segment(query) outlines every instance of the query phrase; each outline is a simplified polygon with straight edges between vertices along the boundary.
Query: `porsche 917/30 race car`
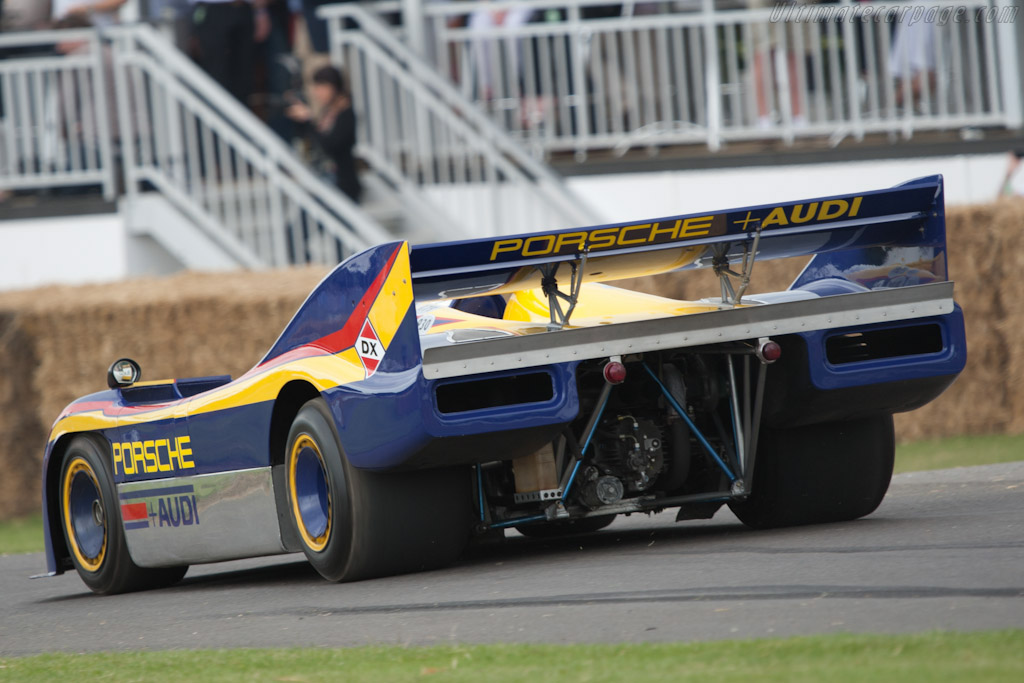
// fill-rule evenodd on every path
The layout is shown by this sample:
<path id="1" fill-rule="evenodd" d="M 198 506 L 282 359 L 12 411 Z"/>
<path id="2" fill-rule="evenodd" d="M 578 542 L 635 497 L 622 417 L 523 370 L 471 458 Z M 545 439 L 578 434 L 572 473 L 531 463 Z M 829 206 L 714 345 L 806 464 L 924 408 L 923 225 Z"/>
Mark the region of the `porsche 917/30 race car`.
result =
<path id="1" fill-rule="evenodd" d="M 708 518 L 725 504 L 748 526 L 762 528 L 856 519 L 874 511 L 887 491 L 894 463 L 893 413 L 915 409 L 943 393 L 965 365 L 964 323 L 947 277 L 942 178 L 935 176 L 878 191 L 639 222 L 428 245 L 383 244 L 346 259 L 316 287 L 263 359 L 245 375 L 141 382 L 139 365 L 125 358 L 111 365 L 108 390 L 75 400 L 56 420 L 45 451 L 43 503 L 49 576 L 74 567 L 90 589 L 103 594 L 166 585 L 181 578 L 190 564 L 301 551 L 325 579 L 346 581 L 442 566 L 455 560 L 472 537 L 496 537 L 512 526 L 528 536 L 587 532 L 605 527 L 616 515 L 677 509 L 677 520 Z M 713 268 L 721 284 L 714 298 L 682 302 L 604 285 L 621 278 L 695 268 Z M 798 255 L 812 258 L 786 292 L 746 294 L 755 262 Z"/>

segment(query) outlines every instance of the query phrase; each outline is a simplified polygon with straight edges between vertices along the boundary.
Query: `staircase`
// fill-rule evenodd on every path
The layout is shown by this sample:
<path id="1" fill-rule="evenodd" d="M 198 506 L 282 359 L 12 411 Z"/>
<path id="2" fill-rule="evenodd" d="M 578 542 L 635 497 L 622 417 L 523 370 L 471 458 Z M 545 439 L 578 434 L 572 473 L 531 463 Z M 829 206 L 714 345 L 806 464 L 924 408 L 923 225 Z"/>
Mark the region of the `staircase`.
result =
<path id="1" fill-rule="evenodd" d="M 183 232 L 172 225 L 179 217 L 163 212 L 141 211 L 132 205 L 157 192 L 179 215 L 197 227 L 204 237 L 241 266 L 255 268 L 305 263 L 332 264 L 357 251 L 393 238 L 378 222 L 336 189 L 320 179 L 264 124 L 154 30 L 144 25 L 113 28 L 104 35 L 110 40 L 119 137 L 122 143 L 127 214 L 133 231 L 147 231 L 165 246 Z M 171 250 L 189 255 L 193 250 L 168 244 Z"/>
<path id="2" fill-rule="evenodd" d="M 294 264 L 332 264 L 368 246 L 393 239 L 424 242 L 597 223 L 597 218 L 555 173 L 536 160 L 398 41 L 384 24 L 357 5 L 344 9 L 359 20 L 361 31 L 345 31 L 334 42 L 336 59 L 348 65 L 359 124 L 358 154 L 368 165 L 365 206 L 357 205 L 313 173 L 279 137 L 150 26 L 134 25 L 95 30 L 55 31 L 0 35 L 0 48 L 16 52 L 0 62 L 0 189 L 49 189 L 73 186 L 101 186 L 105 199 L 117 201 L 129 235 L 151 238 L 186 268 L 201 269 L 282 267 Z M 80 47 L 55 57 L 56 46 L 74 43 Z"/>
<path id="3" fill-rule="evenodd" d="M 600 222 L 599 216 L 547 166 L 532 155 L 438 73 L 433 66 L 413 53 L 375 13 L 354 3 L 323 7 L 320 12 L 329 22 L 332 60 L 346 70 L 359 123 L 357 152 L 405 210 L 431 232 L 452 239 L 588 225 Z"/>

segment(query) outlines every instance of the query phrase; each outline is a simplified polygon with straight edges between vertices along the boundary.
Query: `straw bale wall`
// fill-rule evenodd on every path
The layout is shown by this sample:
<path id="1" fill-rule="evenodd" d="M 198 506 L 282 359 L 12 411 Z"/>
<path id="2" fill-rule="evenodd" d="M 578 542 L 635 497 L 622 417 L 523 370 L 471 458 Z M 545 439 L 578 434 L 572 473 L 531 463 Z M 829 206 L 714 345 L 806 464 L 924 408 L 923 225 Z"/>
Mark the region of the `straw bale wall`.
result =
<path id="1" fill-rule="evenodd" d="M 188 273 L 162 279 L 145 279 L 122 284 L 46 288 L 0 294 L 0 473 L 0 520 L 37 510 L 42 452 L 49 426 L 65 405 L 78 396 L 105 388 L 105 370 L 111 361 L 124 355 L 140 361 L 146 379 L 244 373 L 265 353 L 309 291 L 326 272 L 322 269 L 299 269 L 286 271 L 211 275 Z M 969 351 L 968 367 L 954 386 L 935 402 L 914 413 L 897 416 L 897 434 L 902 441 L 953 435 L 1024 431 L 1024 344 L 1012 343 L 1012 332 L 1024 328 L 1024 201 L 1005 200 L 992 205 L 958 208 L 949 211 L 950 274 L 956 282 L 956 298 L 965 310 Z M 711 273 L 703 272 L 634 279 L 629 286 L 678 299 L 716 295 L 718 283 Z M 804 264 L 784 261 L 757 264 L 751 292 L 784 289 Z"/>
<path id="2" fill-rule="evenodd" d="M 1012 330 L 1024 331 L 1024 209 L 1024 199 L 1004 199 L 992 204 L 950 208 L 947 212 L 947 241 L 949 249 L 949 273 L 955 284 L 954 296 L 964 310 L 968 350 L 967 366 L 955 384 L 934 402 L 916 411 L 896 416 L 897 439 L 907 441 L 965 434 L 1024 433 L 1024 343 L 1013 343 Z M 677 298 L 695 298 L 717 292 L 717 280 L 709 270 L 698 273 L 676 273 L 633 280 L 628 285 L 644 291 Z M 754 268 L 750 293 L 785 289 L 800 272 L 806 259 L 759 263 Z"/>
<path id="3" fill-rule="evenodd" d="M 119 357 L 132 357 L 141 364 L 144 379 L 245 373 L 267 352 L 301 302 L 324 274 L 324 269 L 301 269 L 288 271 L 210 275 L 189 273 L 162 279 L 138 280 L 123 284 L 46 288 L 0 295 L 0 519 L 33 512 L 39 503 L 42 454 L 49 428 L 64 406 L 81 395 L 105 389 L 107 365 Z"/>

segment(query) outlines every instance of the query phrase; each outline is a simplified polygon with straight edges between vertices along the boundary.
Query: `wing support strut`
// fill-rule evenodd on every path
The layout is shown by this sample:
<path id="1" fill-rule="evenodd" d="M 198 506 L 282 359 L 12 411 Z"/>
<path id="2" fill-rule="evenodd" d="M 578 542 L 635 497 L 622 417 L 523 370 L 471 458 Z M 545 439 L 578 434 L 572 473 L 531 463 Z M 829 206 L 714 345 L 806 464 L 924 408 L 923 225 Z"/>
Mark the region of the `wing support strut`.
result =
<path id="1" fill-rule="evenodd" d="M 740 304 L 742 298 L 749 285 L 758 249 L 762 228 L 760 222 L 753 236 L 752 246 L 749 241 L 743 241 L 743 257 L 741 263 L 741 272 L 738 273 L 729 268 L 728 252 L 731 250 L 732 242 L 716 248 L 712 266 L 715 274 L 719 277 L 721 290 L 722 307 L 734 307 Z M 739 282 L 739 288 L 735 289 L 730 278 L 737 278 Z"/>
<path id="2" fill-rule="evenodd" d="M 537 267 L 542 276 L 542 290 L 548 299 L 550 318 L 548 329 L 554 331 L 564 328 L 568 323 L 578 301 L 579 292 L 582 285 L 587 256 L 587 252 L 582 252 L 570 265 L 571 271 L 568 295 L 560 290 L 556 276 L 560 264 L 556 263 L 544 264 Z M 562 309 L 562 300 L 568 304 L 568 308 Z"/>

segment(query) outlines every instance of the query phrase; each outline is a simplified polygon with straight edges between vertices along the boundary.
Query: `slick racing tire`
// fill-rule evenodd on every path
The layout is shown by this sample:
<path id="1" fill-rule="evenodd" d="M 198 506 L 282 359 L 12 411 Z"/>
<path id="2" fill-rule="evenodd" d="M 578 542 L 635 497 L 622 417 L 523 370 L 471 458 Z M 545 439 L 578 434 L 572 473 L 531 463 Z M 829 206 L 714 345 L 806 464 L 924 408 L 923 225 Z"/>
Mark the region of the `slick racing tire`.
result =
<path id="1" fill-rule="evenodd" d="M 608 527 L 615 519 L 617 515 L 612 514 L 603 516 L 589 517 L 573 520 L 560 520 L 552 522 L 539 524 L 516 526 L 516 531 L 529 538 L 551 538 L 576 535 L 594 532 Z"/>
<path id="2" fill-rule="evenodd" d="M 94 592 L 100 594 L 113 594 L 160 587 L 176 583 L 186 574 L 187 566 L 163 568 L 142 568 L 135 564 L 128 551 L 111 466 L 111 458 L 105 443 L 101 439 L 81 434 L 72 440 L 64 455 L 59 484 L 59 505 L 62 530 L 69 554 L 83 582 Z"/>
<path id="3" fill-rule="evenodd" d="M 342 448 L 327 404 L 320 398 L 305 403 L 294 420 L 288 436 L 285 455 L 285 477 L 289 515 L 308 561 L 328 581 L 349 581 L 436 568 L 452 563 L 463 552 L 471 527 L 471 496 L 469 472 L 457 469 L 422 470 L 408 473 L 376 473 L 352 467 Z"/>
<path id="4" fill-rule="evenodd" d="M 892 415 L 881 415 L 853 421 L 823 423 L 782 430 L 764 429 L 756 456 L 752 495 L 743 502 L 729 502 L 731 510 L 747 526 L 758 529 L 853 520 L 871 514 L 881 502 L 890 484 L 894 459 L 894 433 Z"/>

